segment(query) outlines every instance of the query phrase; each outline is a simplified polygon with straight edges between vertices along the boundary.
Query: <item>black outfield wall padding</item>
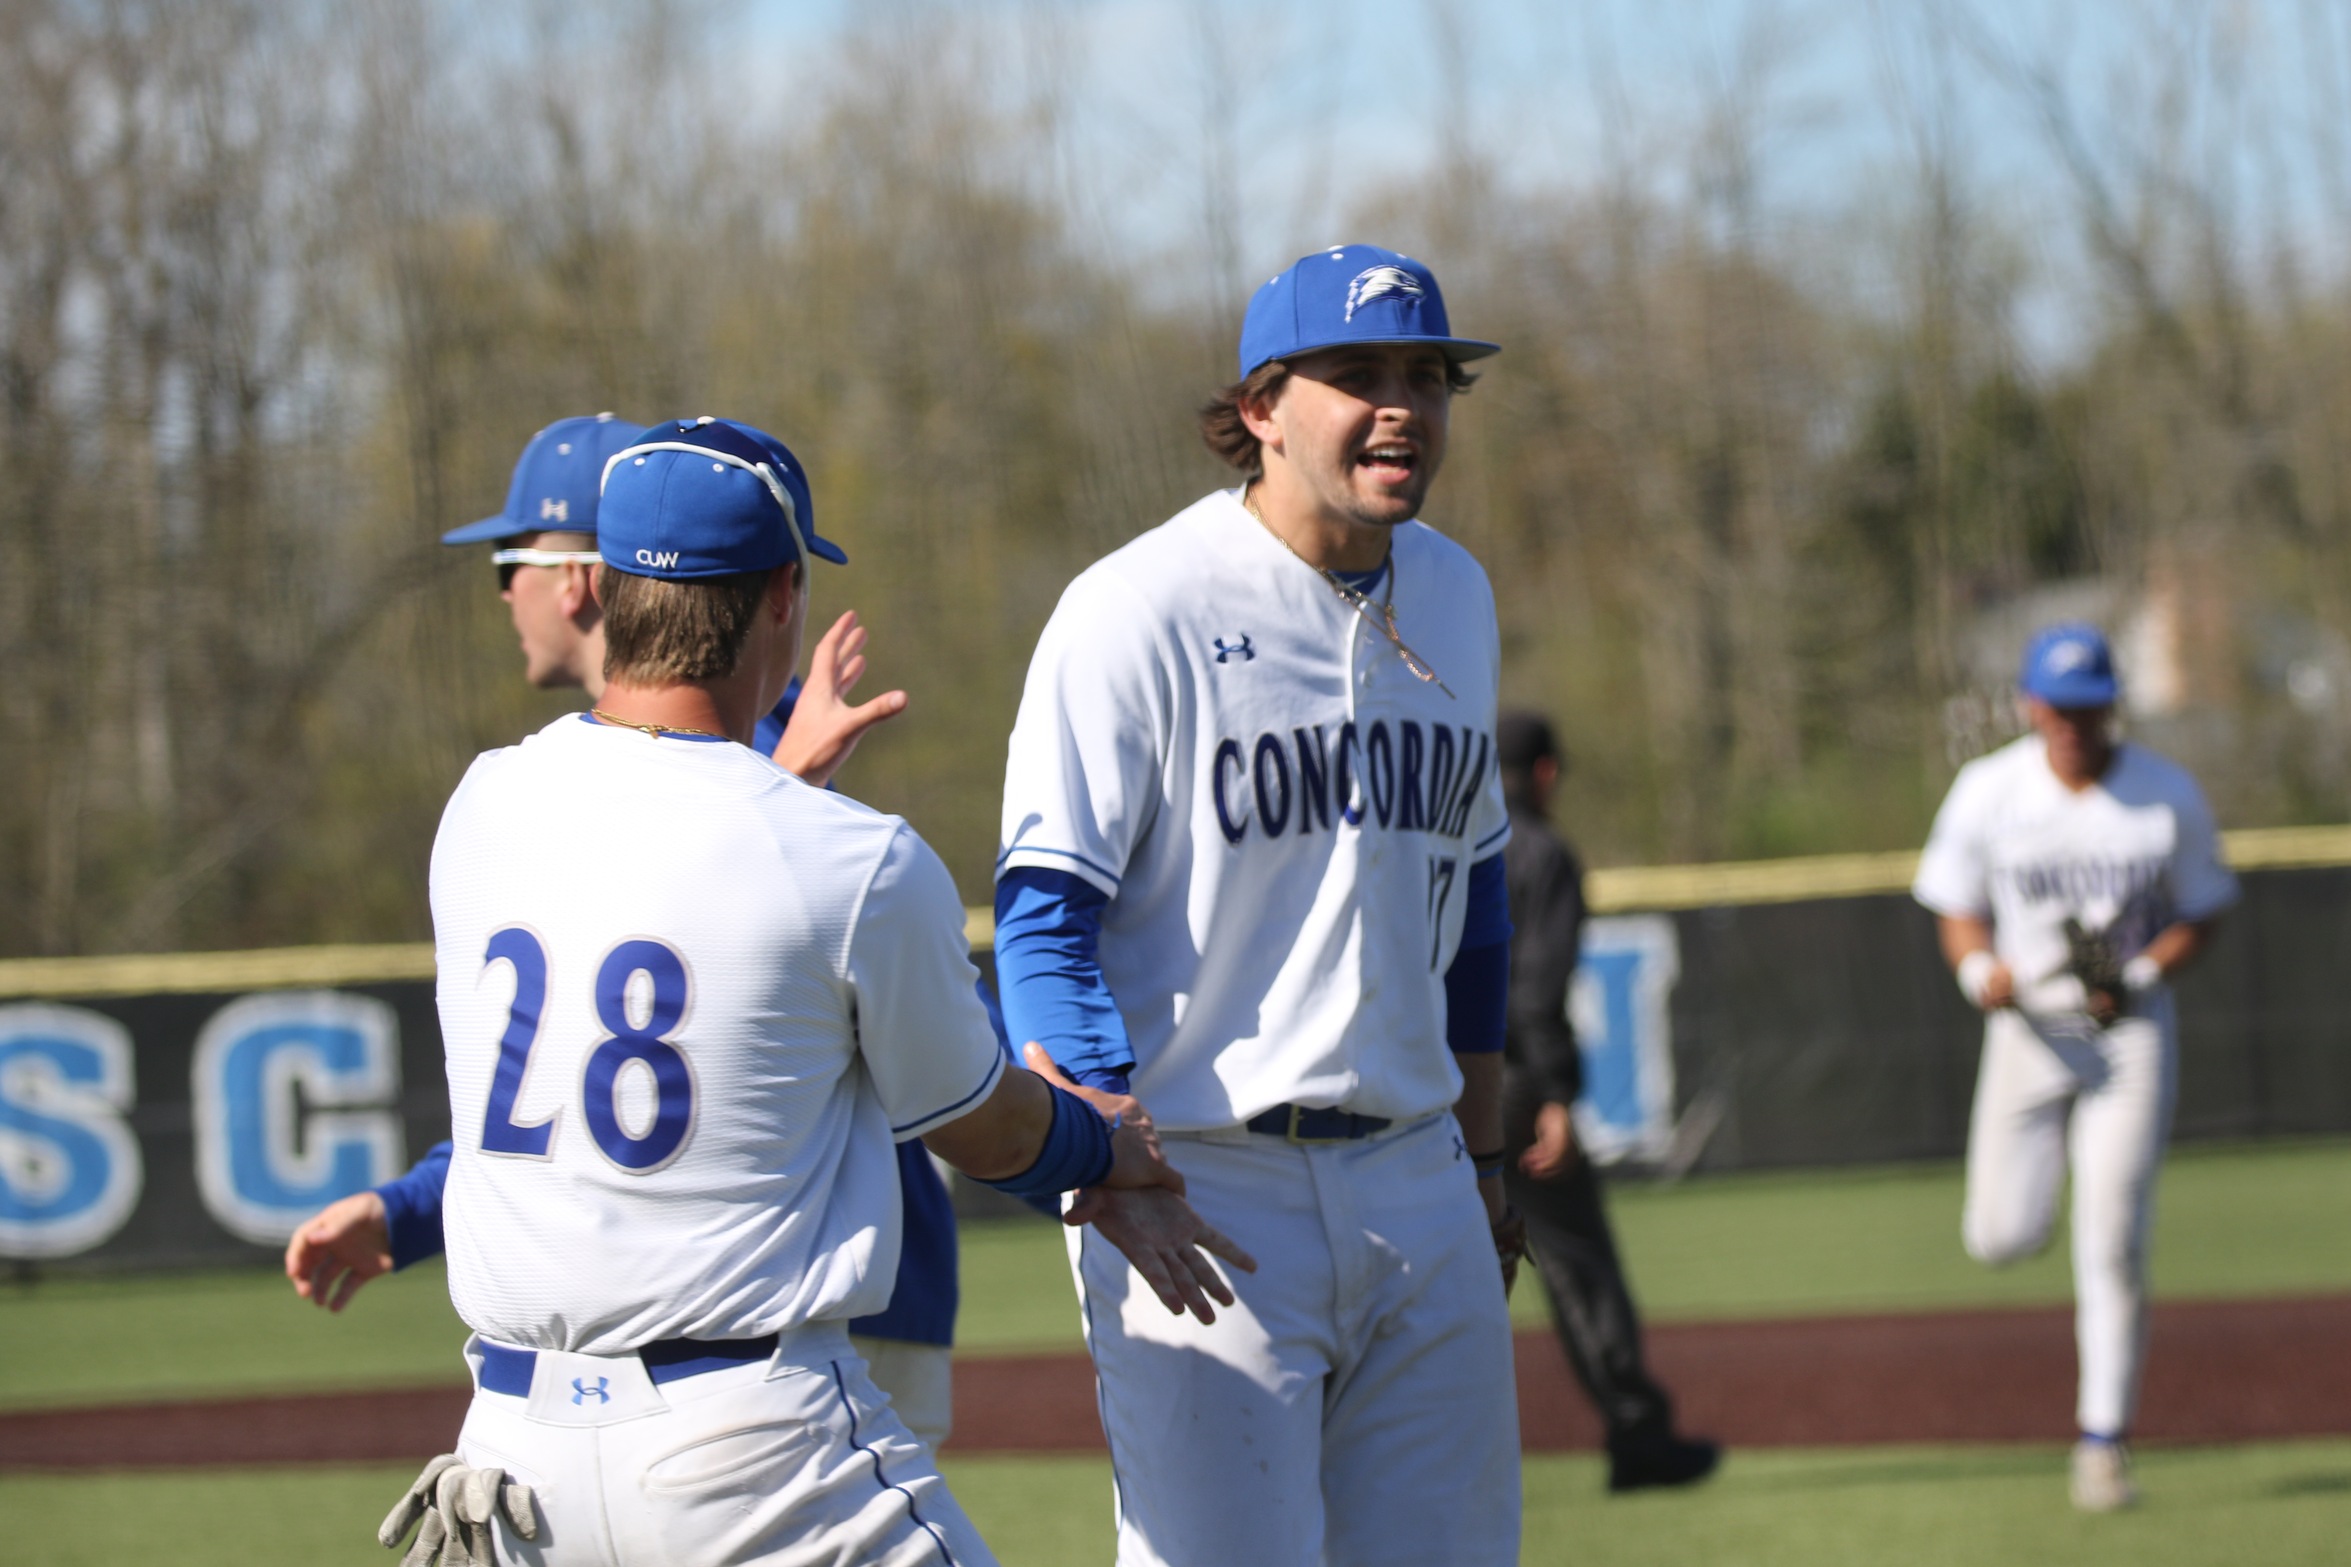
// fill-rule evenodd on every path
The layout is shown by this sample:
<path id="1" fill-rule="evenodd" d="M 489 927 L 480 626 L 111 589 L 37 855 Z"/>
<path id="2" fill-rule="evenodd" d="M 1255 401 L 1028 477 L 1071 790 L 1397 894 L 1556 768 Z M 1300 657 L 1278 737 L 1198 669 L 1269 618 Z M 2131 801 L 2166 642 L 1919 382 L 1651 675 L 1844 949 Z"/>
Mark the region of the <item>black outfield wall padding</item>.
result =
<path id="1" fill-rule="evenodd" d="M 0 1257 L 33 1267 L 127 1267 L 258 1261 L 275 1256 L 299 1219 L 338 1195 L 387 1180 L 450 1130 L 428 951 L 360 948 L 346 965 L 329 948 L 286 952 L 83 960 L 16 969 L 0 1008 Z M 1642 912 L 1623 903 L 1591 924 L 1573 1008 L 1588 1057 L 1587 1141 L 1607 1157 L 1675 1160 L 1716 1171 L 1952 1158 L 1962 1152 L 1982 1027 L 1939 959 L 1932 918 L 1899 892 L 1788 899 Z M 2214 947 L 2178 987 L 2182 1042 L 2177 1139 L 2351 1133 L 2351 865 L 2253 870 Z"/>
<path id="2" fill-rule="evenodd" d="M 1710 1096 L 1722 1115 L 1696 1167 L 1721 1170 L 1957 1157 L 1963 1150 L 1983 1025 L 1941 961 L 1932 916 L 1901 894 L 1676 911 L 1681 971 L 1671 1007 L 1677 1110 Z M 2181 1039 L 2175 1140 L 2351 1133 L 2351 867 L 2249 872 L 2240 904 L 2225 916 L 2214 945 L 2176 985 Z"/>

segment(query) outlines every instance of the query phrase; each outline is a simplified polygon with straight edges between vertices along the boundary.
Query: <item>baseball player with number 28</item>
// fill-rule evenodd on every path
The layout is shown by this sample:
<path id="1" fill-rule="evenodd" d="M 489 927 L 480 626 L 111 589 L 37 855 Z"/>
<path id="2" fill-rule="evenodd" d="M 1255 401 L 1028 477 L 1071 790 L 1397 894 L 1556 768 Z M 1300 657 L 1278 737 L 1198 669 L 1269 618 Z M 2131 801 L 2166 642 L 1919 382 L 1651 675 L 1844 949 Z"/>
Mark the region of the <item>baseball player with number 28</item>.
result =
<path id="1" fill-rule="evenodd" d="M 2135 1408 L 2146 1345 L 2147 1255 L 2156 1177 L 2176 1093 L 2176 1020 L 2167 980 L 2200 952 L 2238 889 L 2221 856 L 2212 815 L 2195 781 L 2174 762 L 2111 734 L 2118 684 L 2106 639 L 2088 624 L 2044 629 L 2028 646 L 2019 683 L 2033 733 L 1963 767 L 1937 816 L 1914 883 L 1915 897 L 1938 916 L 1941 941 L 1965 995 L 1987 1015 L 1969 1142 L 1962 1238 L 1974 1258 L 1996 1265 L 2037 1253 L 2049 1240 L 2071 1148 L 2080 1435 L 2072 1460 L 2072 1500 L 2085 1511 L 2113 1511 L 2137 1500 L 2124 1441 Z"/>
<path id="2" fill-rule="evenodd" d="M 415 1561 L 449 1540 L 448 1559 L 566 1563 L 991 1562 L 914 1436 L 874 1387 L 845 1327 L 888 1302 L 901 1234 L 895 1143 L 916 1137 L 972 1175 L 1024 1197 L 1109 1185 L 1159 1187 L 1153 1234 L 1134 1259 L 1152 1273 L 1207 1268 L 1192 1246 L 1223 1243 L 1196 1223 L 1146 1127 L 1115 1127 L 1086 1102 L 1007 1062 L 975 991 L 959 899 L 943 864 L 903 822 L 805 784 L 747 745 L 797 665 L 811 559 L 846 560 L 816 529 L 806 479 L 780 441 L 744 426 L 704 418 L 656 425 L 608 462 L 598 530 L 607 684 L 596 706 L 476 761 L 446 807 L 432 853 L 431 900 L 454 1138 L 444 1209 L 450 1283 L 477 1388 L 456 1453 L 430 1465 L 381 1533 L 387 1544 L 423 1517 Z M 546 845 L 591 843 L 599 853 L 548 853 Z"/>
<path id="3" fill-rule="evenodd" d="M 490 545 L 532 684 L 545 688 L 581 687 L 594 702 L 604 693 L 605 631 L 591 588 L 601 484 L 607 459 L 639 438 L 642 426 L 607 414 L 560 419 L 533 436 L 516 464 L 503 511 L 444 534 L 445 546 Z M 949 1352 L 958 1294 L 956 1235 L 950 1198 L 920 1141 L 898 1148 L 904 1224 L 897 1286 L 886 1311 L 851 1324 L 851 1340 L 909 1428 L 935 1451 L 953 1422 Z M 301 1295 L 338 1312 L 369 1279 L 443 1252 L 443 1193 L 452 1145 L 444 1140 L 391 1183 L 334 1202 L 300 1226 L 288 1244 L 284 1266 Z M 870 727 L 905 710 L 906 693 L 893 691 L 857 706 L 846 699 L 863 672 L 865 631 L 852 611 L 841 615 L 815 648 L 810 686 L 786 697 L 759 725 L 753 747 L 809 783 L 823 786 Z"/>
<path id="4" fill-rule="evenodd" d="M 1441 463 L 1461 364 L 1495 345 L 1454 337 L 1429 269 L 1394 252 L 1353 244 L 1308 256 L 1257 291 L 1242 327 L 1238 382 L 1203 410 L 1203 435 L 1246 476 L 1097 563 L 1068 587 L 1037 646 L 1010 746 L 997 897 L 998 976 L 1010 1035 L 1109 1109 L 1146 1102 L 1194 1200 L 1260 1261 L 1213 1322 L 1171 1315 L 1135 1285 L 1114 1243 L 1127 1209 L 1165 1200 L 1165 1193 L 1110 1194 L 1094 1230 L 1072 1232 L 1072 1258 L 1116 1473 L 1120 1563 L 1191 1567 L 1516 1563 L 1519 1531 L 1518 1436 L 1504 1273 L 1516 1250 L 1502 1199 L 1501 1055 L 1509 927 L 1500 853 L 1509 831 L 1493 749 L 1500 651 L 1491 587 L 1467 551 L 1415 519 Z"/>

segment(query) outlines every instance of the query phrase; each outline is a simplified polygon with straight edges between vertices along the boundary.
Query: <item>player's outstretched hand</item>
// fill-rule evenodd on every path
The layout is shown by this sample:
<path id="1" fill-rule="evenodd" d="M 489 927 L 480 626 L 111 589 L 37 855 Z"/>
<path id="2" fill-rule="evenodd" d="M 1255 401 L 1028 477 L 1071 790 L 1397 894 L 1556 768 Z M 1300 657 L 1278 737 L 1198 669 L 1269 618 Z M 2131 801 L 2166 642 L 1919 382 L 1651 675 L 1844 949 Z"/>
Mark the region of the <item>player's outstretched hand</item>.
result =
<path id="1" fill-rule="evenodd" d="M 370 1190 L 337 1200 L 300 1226 L 290 1240 L 285 1255 L 285 1272 L 301 1297 L 338 1314 L 364 1283 L 393 1269 L 387 1223 L 382 1198 Z"/>
<path id="2" fill-rule="evenodd" d="M 816 788 L 826 787 L 868 729 L 904 711 L 909 699 L 903 690 L 888 691 L 860 705 L 851 705 L 847 697 L 866 670 L 864 648 L 868 634 L 853 610 L 842 614 L 818 642 L 811 657 L 810 670 L 788 724 L 773 754 L 774 762 Z"/>
<path id="3" fill-rule="evenodd" d="M 1064 1214 L 1064 1222 L 1073 1226 L 1089 1224 L 1121 1251 L 1173 1316 L 1189 1311 L 1204 1324 L 1215 1322 L 1215 1305 L 1233 1306 L 1236 1297 L 1210 1260 L 1210 1255 L 1251 1274 L 1258 1268 L 1254 1258 L 1207 1223 L 1176 1192 L 1157 1186 L 1141 1189 L 1088 1188 Z"/>
<path id="4" fill-rule="evenodd" d="M 1131 1094 L 1118 1094 L 1078 1084 L 1068 1078 L 1041 1045 L 1033 1041 L 1024 1046 L 1023 1059 L 1027 1068 L 1052 1084 L 1085 1100 L 1106 1118 L 1122 1127 L 1139 1129 L 1154 1156 L 1162 1153 L 1156 1127 L 1146 1107 Z"/>

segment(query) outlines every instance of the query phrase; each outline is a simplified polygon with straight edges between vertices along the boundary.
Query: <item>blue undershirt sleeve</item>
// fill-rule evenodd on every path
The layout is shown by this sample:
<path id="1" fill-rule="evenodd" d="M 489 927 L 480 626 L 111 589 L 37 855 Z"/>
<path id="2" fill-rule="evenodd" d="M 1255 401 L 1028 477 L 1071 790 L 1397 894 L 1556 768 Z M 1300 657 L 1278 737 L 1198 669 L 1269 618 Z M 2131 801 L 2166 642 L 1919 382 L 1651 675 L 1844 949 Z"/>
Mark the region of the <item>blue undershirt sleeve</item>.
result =
<path id="1" fill-rule="evenodd" d="M 1026 1041 L 1038 1041 L 1072 1079 L 1090 1086 L 1107 1086 L 1096 1074 L 1120 1074 L 1133 1071 L 1133 1048 L 1099 965 L 1098 946 L 1106 894 L 1071 872 L 1018 866 L 1006 872 L 997 884 L 995 950 L 998 986 L 1008 1037 L 1015 1051 Z"/>
<path id="2" fill-rule="evenodd" d="M 1002 1053 L 1011 1065 L 1026 1067 L 1024 1063 L 1012 1049 L 1002 1010 L 995 992 L 984 977 L 976 982 L 977 992 L 995 1033 Z M 1018 1199 L 1044 1217 L 1058 1221 L 1061 1213 L 1058 1197 L 1022 1196 Z"/>
<path id="3" fill-rule="evenodd" d="M 444 1251 L 443 1198 L 453 1143 L 444 1141 L 433 1146 L 408 1172 L 375 1189 L 384 1204 L 393 1267 L 397 1270 Z"/>
<path id="4" fill-rule="evenodd" d="M 1467 885 L 1464 925 L 1460 945 L 1445 977 L 1448 1046 L 1457 1054 L 1494 1053 L 1503 1050 L 1507 1013 L 1511 927 L 1502 858 L 1498 853 L 1472 865 Z"/>

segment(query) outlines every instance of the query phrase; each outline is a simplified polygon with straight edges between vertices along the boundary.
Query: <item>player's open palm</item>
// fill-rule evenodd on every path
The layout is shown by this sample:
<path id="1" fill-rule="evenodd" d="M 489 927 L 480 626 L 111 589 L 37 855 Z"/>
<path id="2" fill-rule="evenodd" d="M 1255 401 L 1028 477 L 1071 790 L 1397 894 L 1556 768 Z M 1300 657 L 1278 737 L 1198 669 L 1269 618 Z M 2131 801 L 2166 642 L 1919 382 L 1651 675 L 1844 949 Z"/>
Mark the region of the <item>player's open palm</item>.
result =
<path id="1" fill-rule="evenodd" d="M 1215 1305 L 1233 1306 L 1236 1296 L 1210 1260 L 1212 1256 L 1251 1274 L 1257 1271 L 1256 1259 L 1202 1219 L 1177 1192 L 1161 1185 L 1130 1189 L 1095 1187 L 1082 1192 L 1063 1217 L 1072 1226 L 1091 1223 L 1098 1234 L 1119 1249 L 1174 1316 L 1189 1311 L 1203 1323 L 1215 1322 Z"/>
<path id="2" fill-rule="evenodd" d="M 810 671 L 772 760 L 814 787 L 826 787 L 868 729 L 904 711 L 909 698 L 902 689 L 887 692 L 855 706 L 847 698 L 866 670 L 864 649 L 868 634 L 854 611 L 844 612 L 818 642 L 811 656 Z"/>

